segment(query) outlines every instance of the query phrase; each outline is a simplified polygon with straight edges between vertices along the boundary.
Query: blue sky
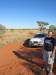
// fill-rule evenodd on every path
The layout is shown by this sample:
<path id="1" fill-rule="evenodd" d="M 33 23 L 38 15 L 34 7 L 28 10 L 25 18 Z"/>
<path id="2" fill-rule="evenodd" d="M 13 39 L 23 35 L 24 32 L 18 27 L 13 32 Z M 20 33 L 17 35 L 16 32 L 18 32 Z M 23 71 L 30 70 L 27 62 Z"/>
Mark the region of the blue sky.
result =
<path id="1" fill-rule="evenodd" d="M 36 20 L 37 21 L 45 21 L 49 23 L 50 24 L 55 24 L 56 26 L 56 0 L 0 0 L 0 24 L 4 24 L 7 28 L 37 28 Z"/>

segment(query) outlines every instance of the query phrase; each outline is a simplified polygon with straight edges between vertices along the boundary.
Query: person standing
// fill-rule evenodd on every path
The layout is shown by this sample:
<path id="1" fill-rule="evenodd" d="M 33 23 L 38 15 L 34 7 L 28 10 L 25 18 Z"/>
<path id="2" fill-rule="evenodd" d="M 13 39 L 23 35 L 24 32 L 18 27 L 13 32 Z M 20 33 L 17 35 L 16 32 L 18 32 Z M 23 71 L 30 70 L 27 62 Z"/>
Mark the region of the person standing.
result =
<path id="1" fill-rule="evenodd" d="M 52 75 L 53 65 L 55 56 L 56 44 L 56 39 L 53 38 L 53 32 L 52 31 L 48 31 L 48 34 L 46 38 L 45 36 L 44 43 L 44 48 L 43 53 L 43 57 L 44 61 L 48 64 L 44 64 L 45 69 L 46 68 L 48 75 Z M 48 67 L 48 65 L 49 65 L 49 66 Z"/>

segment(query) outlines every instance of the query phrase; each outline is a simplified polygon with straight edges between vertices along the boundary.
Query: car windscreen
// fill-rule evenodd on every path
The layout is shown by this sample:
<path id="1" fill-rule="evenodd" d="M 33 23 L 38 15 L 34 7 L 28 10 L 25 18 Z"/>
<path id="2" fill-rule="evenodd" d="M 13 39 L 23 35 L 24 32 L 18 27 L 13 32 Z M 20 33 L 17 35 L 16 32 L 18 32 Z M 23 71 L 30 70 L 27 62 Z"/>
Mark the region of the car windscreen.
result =
<path id="1" fill-rule="evenodd" d="M 35 38 L 39 37 L 37 38 L 42 38 L 46 36 L 45 34 L 37 34 L 33 37 Z"/>

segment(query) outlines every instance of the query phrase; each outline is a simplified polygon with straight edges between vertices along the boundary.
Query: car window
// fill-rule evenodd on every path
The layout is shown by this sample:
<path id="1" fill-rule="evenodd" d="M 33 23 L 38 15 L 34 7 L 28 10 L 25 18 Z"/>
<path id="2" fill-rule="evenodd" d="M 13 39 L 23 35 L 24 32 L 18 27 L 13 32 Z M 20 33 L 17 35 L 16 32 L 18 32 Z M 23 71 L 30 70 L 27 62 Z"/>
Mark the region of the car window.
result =
<path id="1" fill-rule="evenodd" d="M 41 38 L 47 36 L 44 34 L 37 34 L 33 37 L 35 38 L 37 37 Z"/>

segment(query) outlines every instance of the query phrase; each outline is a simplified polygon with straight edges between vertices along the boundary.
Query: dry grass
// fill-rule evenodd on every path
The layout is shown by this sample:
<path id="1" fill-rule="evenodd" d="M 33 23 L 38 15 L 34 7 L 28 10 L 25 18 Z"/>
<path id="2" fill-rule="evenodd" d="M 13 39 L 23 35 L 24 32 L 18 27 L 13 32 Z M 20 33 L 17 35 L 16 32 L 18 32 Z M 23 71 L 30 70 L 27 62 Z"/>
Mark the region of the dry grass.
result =
<path id="1" fill-rule="evenodd" d="M 30 38 L 36 33 L 40 31 L 36 29 L 15 29 L 13 30 L 6 30 L 6 32 L 0 39 L 0 47 L 2 47 L 8 44 L 16 43 L 26 40 L 28 38 Z M 47 32 L 46 29 L 45 32 Z"/>

